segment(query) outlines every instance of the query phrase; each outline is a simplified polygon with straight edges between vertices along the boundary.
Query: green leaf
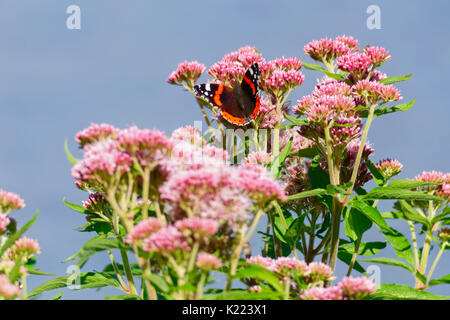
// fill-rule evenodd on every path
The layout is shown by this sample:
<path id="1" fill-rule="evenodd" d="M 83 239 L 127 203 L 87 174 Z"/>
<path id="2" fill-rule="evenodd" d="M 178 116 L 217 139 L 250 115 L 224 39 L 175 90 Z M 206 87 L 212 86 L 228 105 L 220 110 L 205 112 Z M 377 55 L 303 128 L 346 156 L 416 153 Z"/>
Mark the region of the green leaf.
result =
<path id="1" fill-rule="evenodd" d="M 38 217 L 39 213 L 37 210 L 32 219 L 27 222 L 20 230 L 8 236 L 7 240 L 6 241 L 0 249 L 0 256 L 1 258 L 6 251 L 6 250 L 12 246 L 15 242 L 18 239 L 34 224 Z"/>
<path id="2" fill-rule="evenodd" d="M 434 185 L 438 185 L 435 183 L 427 182 L 411 180 L 394 180 L 396 181 L 392 181 L 388 186 L 388 187 L 393 188 L 397 188 L 412 189 L 424 186 Z"/>
<path id="3" fill-rule="evenodd" d="M 414 266 L 414 255 L 409 241 L 406 237 L 396 230 L 392 228 L 381 230 L 383 235 L 386 239 L 391 245 L 395 251 L 397 256 L 398 257 L 407 261 L 410 265 L 410 266 Z"/>
<path id="4" fill-rule="evenodd" d="M 277 157 L 273 160 L 270 171 L 273 176 L 277 179 L 280 177 L 281 170 L 285 160 L 289 154 L 289 153 L 291 149 L 293 140 L 293 136 L 291 136 L 290 140 Z"/>
<path id="5" fill-rule="evenodd" d="M 61 290 L 58 294 L 48 300 L 60 300 L 62 296 L 63 292 L 63 290 Z"/>
<path id="6" fill-rule="evenodd" d="M 448 300 L 450 297 L 448 296 L 437 295 L 426 291 L 420 290 L 415 289 L 405 285 L 391 284 L 382 284 L 378 290 L 374 294 L 370 295 L 369 299 L 380 300 Z"/>
<path id="7" fill-rule="evenodd" d="M 74 165 L 80 161 L 80 160 L 73 156 L 70 151 L 68 147 L 68 141 L 69 140 L 65 139 L 64 146 L 65 153 L 68 160 L 72 165 Z"/>
<path id="8" fill-rule="evenodd" d="M 408 74 L 410 75 L 402 76 L 388 77 L 379 81 L 381 83 L 386 85 L 398 82 L 406 81 L 410 79 L 412 76 L 412 74 Z"/>
<path id="9" fill-rule="evenodd" d="M 312 190 L 301 192 L 302 193 L 295 194 L 288 197 L 288 200 L 293 200 L 320 195 L 327 194 L 327 190 L 320 188 Z"/>
<path id="10" fill-rule="evenodd" d="M 304 222 L 306 215 L 307 214 L 302 214 L 290 224 L 284 236 L 284 237 L 288 244 L 292 245 L 290 246 L 295 246 L 295 245 L 300 238 L 301 236 L 302 230 L 304 227 Z"/>
<path id="11" fill-rule="evenodd" d="M 377 184 L 377 185 L 382 186 L 386 183 L 386 179 L 376 167 L 370 159 L 366 159 L 365 162 L 367 165 L 371 173 L 374 180 Z"/>
<path id="12" fill-rule="evenodd" d="M 289 115 L 290 114 L 285 113 L 284 116 L 284 117 L 295 125 L 297 126 L 306 125 L 310 125 L 311 123 L 311 122 L 303 118 L 302 119 L 298 119 Z"/>
<path id="13" fill-rule="evenodd" d="M 313 146 L 313 147 L 302 149 L 295 152 L 290 153 L 289 156 L 290 157 L 301 157 L 308 158 L 312 159 L 319 154 L 320 154 L 320 150 L 316 147 L 318 146 Z"/>
<path id="14" fill-rule="evenodd" d="M 84 208 L 83 206 L 76 204 L 71 203 L 63 199 L 63 203 L 68 207 L 72 209 L 77 212 L 84 214 L 94 215 L 95 213 L 92 212 Z"/>
<path id="15" fill-rule="evenodd" d="M 321 65 L 309 63 L 305 62 L 301 60 L 302 66 L 306 68 L 306 69 L 320 71 L 324 70 L 324 69 Z"/>
<path id="16" fill-rule="evenodd" d="M 350 253 L 340 248 L 338 251 L 338 259 L 342 261 L 348 265 L 350 264 L 352 257 L 352 253 Z M 364 268 L 356 261 L 355 262 L 353 266 L 353 269 L 363 274 L 366 274 L 366 272 Z"/>
<path id="17" fill-rule="evenodd" d="M 424 217 L 419 214 L 413 209 L 411 205 L 410 205 L 404 200 L 400 200 L 399 202 L 402 209 L 402 213 L 403 213 L 405 218 L 410 221 L 418 222 L 424 225 L 429 227 L 430 226 L 430 222 Z"/>
<path id="18" fill-rule="evenodd" d="M 372 227 L 372 221 L 367 217 L 356 209 L 352 208 L 352 209 L 348 211 L 344 218 L 345 224 L 345 232 L 347 236 L 351 239 L 355 241 L 359 238 L 361 238 L 364 233 Z"/>
<path id="19" fill-rule="evenodd" d="M 376 116 L 375 117 L 392 113 L 402 111 L 407 111 L 414 105 L 416 100 L 414 100 L 407 103 L 400 104 L 393 106 L 389 108 L 382 108 L 375 110 L 374 115 Z M 361 116 L 363 117 L 366 115 L 365 114 Z"/>
<path id="20" fill-rule="evenodd" d="M 77 258 L 76 265 L 82 268 L 87 261 L 88 261 L 91 256 L 99 252 L 111 249 L 118 249 L 124 246 L 115 238 L 104 238 L 100 237 L 96 238 L 90 240 L 81 248 L 77 254 L 78 260 Z"/>
<path id="21" fill-rule="evenodd" d="M 118 295 L 109 297 L 105 296 L 105 300 L 140 300 L 142 299 L 138 296 L 134 294 L 121 294 L 123 295 Z"/>
<path id="22" fill-rule="evenodd" d="M 450 284 L 450 274 L 448 274 L 438 279 L 432 279 L 429 283 L 428 285 L 431 286 L 433 286 L 441 284 Z"/>
<path id="23" fill-rule="evenodd" d="M 326 186 L 327 194 L 330 195 L 340 194 L 345 195 L 351 195 L 351 193 L 346 191 L 349 188 L 346 188 L 340 185 L 335 185 L 329 184 Z"/>
<path id="24" fill-rule="evenodd" d="M 386 246 L 386 242 L 361 242 L 357 253 L 360 256 L 369 256 L 377 254 L 380 250 L 385 248 Z M 355 249 L 355 245 L 353 244 L 345 244 L 341 246 L 342 250 L 344 250 L 352 254 L 354 254 L 353 253 Z"/>
<path id="25" fill-rule="evenodd" d="M 108 286 L 120 288 L 120 286 L 116 280 L 110 275 L 106 273 L 96 272 L 87 272 L 85 273 L 79 273 L 79 279 L 80 289 L 95 288 L 105 287 Z M 68 286 L 76 284 L 75 280 L 74 275 L 65 276 L 53 279 L 45 283 L 38 287 L 28 294 L 28 298 L 42 293 L 56 289 L 62 288 L 66 288 Z"/>
<path id="26" fill-rule="evenodd" d="M 391 258 L 383 257 L 377 257 L 379 258 L 374 258 L 360 259 L 360 261 L 376 263 L 387 265 L 395 266 L 403 268 L 409 271 L 409 272 L 413 272 L 410 267 L 409 265 L 404 262 L 403 261 Z"/>
<path id="27" fill-rule="evenodd" d="M 384 199 L 395 200 L 393 199 L 402 200 L 440 200 L 439 197 L 422 192 L 418 191 L 413 191 L 401 188 L 381 187 L 376 187 L 371 190 L 365 195 L 359 197 L 360 199 L 365 200 L 371 200 Z"/>
<path id="28" fill-rule="evenodd" d="M 389 227 L 377 209 L 371 206 L 364 202 L 355 200 L 353 200 L 348 203 L 348 206 L 354 208 L 363 214 L 382 229 L 389 229 Z"/>
<path id="29" fill-rule="evenodd" d="M 216 294 L 204 296 L 203 300 L 261 300 L 280 299 L 280 293 L 274 291 L 250 292 L 245 290 L 241 290 L 237 289 L 238 290 L 233 290 Z"/>
<path id="30" fill-rule="evenodd" d="M 259 265 L 255 264 L 249 264 L 249 267 L 244 267 L 238 270 L 234 278 L 237 279 L 242 279 L 246 278 L 257 279 L 265 281 L 270 285 L 276 290 L 283 293 L 283 287 L 280 283 L 280 281 L 276 275 L 267 269 Z"/>
<path id="31" fill-rule="evenodd" d="M 53 274 L 42 272 L 37 269 L 28 268 L 27 270 L 29 274 L 36 275 L 50 276 L 54 276 L 57 274 Z"/>
<path id="32" fill-rule="evenodd" d="M 142 279 L 143 278 L 151 282 L 151 284 L 160 290 L 160 291 L 165 293 L 169 291 L 169 287 L 167 283 L 161 276 L 155 274 L 152 274 L 148 275 L 142 275 Z"/>
<path id="33" fill-rule="evenodd" d="M 450 208 L 445 208 L 441 213 L 437 215 L 432 219 L 431 224 L 432 225 L 436 224 L 437 222 L 445 220 L 450 214 Z"/>

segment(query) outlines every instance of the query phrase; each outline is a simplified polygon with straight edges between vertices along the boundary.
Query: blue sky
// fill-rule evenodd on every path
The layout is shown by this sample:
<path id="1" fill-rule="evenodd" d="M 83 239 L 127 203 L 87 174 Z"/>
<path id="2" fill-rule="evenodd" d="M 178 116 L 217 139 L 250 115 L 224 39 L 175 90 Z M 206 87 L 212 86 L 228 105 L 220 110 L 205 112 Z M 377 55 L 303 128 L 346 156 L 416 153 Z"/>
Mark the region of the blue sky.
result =
<path id="1" fill-rule="evenodd" d="M 209 66 L 227 53 L 245 45 L 256 46 L 267 59 L 296 56 L 311 62 L 303 53 L 303 46 L 313 39 L 347 34 L 356 37 L 363 46 L 367 44 L 382 46 L 390 50 L 392 60 L 382 67 L 389 76 L 414 73 L 412 80 L 398 85 L 406 102 L 417 98 L 416 105 L 409 112 L 392 114 L 374 122 L 369 138 L 375 149 L 374 159 L 393 157 L 400 160 L 405 166 L 400 178 L 412 177 L 424 170 L 449 171 L 449 136 L 448 75 L 450 71 L 449 13 L 450 5 L 448 1 L 360 1 L 270 1 L 266 0 L 224 1 L 175 1 L 1 0 L 0 8 L 0 134 L 3 138 L 0 162 L 0 188 L 21 194 L 28 206 L 14 215 L 22 223 L 31 217 L 36 208 L 41 211 L 39 220 L 27 235 L 39 239 L 42 251 L 37 267 L 63 276 L 68 265 L 60 262 L 76 251 L 90 236 L 72 230 L 83 223 L 83 218 L 62 205 L 62 198 L 79 203 L 87 195 L 75 189 L 63 148 L 64 139 L 68 137 L 70 148 L 79 156 L 72 136 L 92 122 L 104 122 L 123 127 L 135 124 L 141 127 L 158 128 L 169 133 L 176 128 L 201 119 L 201 115 L 193 99 L 184 91 L 165 82 L 167 77 L 181 60 L 197 60 Z M 410 274 L 392 267 L 382 267 L 382 281 L 413 285 Z M 66 25 L 66 8 L 73 4 L 81 7 L 81 30 L 67 30 Z M 381 30 L 369 30 L 366 26 L 366 8 L 377 3 L 381 9 Z M 306 82 L 291 95 L 293 100 L 309 93 L 320 74 L 305 69 Z M 98 298 L 119 293 L 110 289 L 100 291 L 72 292 L 66 289 L 63 298 Z M 100 268 L 108 259 L 100 254 L 85 266 L 85 270 Z M 450 269 L 450 260 L 447 255 L 436 269 L 435 276 L 442 276 Z M 48 279 L 33 276 L 29 283 L 31 288 Z M 449 287 L 441 286 L 432 290 L 437 293 L 450 294 Z M 407 233 L 405 223 L 395 223 L 395 227 Z M 381 239 L 375 231 L 370 233 L 368 239 Z M 385 249 L 385 255 L 392 256 L 392 250 Z M 345 271 L 338 267 L 338 276 Z"/>

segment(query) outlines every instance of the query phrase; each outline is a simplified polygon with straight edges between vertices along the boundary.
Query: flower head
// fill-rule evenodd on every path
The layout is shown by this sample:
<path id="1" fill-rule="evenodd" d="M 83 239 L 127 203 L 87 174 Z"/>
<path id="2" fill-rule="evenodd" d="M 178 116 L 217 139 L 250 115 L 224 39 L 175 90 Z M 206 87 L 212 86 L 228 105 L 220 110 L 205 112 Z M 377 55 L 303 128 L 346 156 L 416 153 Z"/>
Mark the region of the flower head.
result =
<path id="1" fill-rule="evenodd" d="M 335 286 L 326 288 L 322 287 L 315 287 L 307 289 L 302 295 L 301 298 L 304 300 L 344 300 L 344 298 L 342 290 L 338 286 Z"/>
<path id="2" fill-rule="evenodd" d="M 347 277 L 343 278 L 338 285 L 346 297 L 351 300 L 360 300 L 370 294 L 374 293 L 376 290 L 376 284 L 371 280 L 364 276 L 359 278 Z"/>
<path id="3" fill-rule="evenodd" d="M 179 230 L 187 237 L 192 235 L 195 237 L 208 237 L 214 235 L 218 230 L 219 224 L 216 220 L 204 218 L 196 217 L 186 218 L 176 221 L 174 225 Z"/>
<path id="4" fill-rule="evenodd" d="M 379 65 L 385 62 L 390 60 L 391 56 L 389 54 L 389 50 L 388 52 L 385 48 L 372 46 L 364 49 L 363 52 L 365 54 L 370 58 L 373 65 Z"/>
<path id="5" fill-rule="evenodd" d="M 337 65 L 339 69 L 349 72 L 353 77 L 353 79 L 357 80 L 361 79 L 363 75 L 367 72 L 372 63 L 372 59 L 364 53 L 354 52 L 355 53 L 350 53 L 342 56 L 337 59 Z"/>
<path id="6" fill-rule="evenodd" d="M 169 153 L 173 146 L 173 142 L 165 136 L 163 132 L 157 130 L 143 129 L 134 126 L 120 131 L 117 138 L 119 147 L 137 159 L 140 165 L 144 166 L 153 165 L 158 162 Z"/>
<path id="7" fill-rule="evenodd" d="M 5 213 L 4 214 L 0 213 L 0 234 L 3 234 L 7 229 L 8 224 L 9 226 L 10 220 Z"/>
<path id="8" fill-rule="evenodd" d="M 172 226 L 168 226 L 161 229 L 154 233 L 149 237 L 144 240 L 144 250 L 151 252 L 169 253 L 178 249 L 185 251 L 189 250 L 190 248 L 184 237 L 178 230 L 178 229 Z"/>
<path id="9" fill-rule="evenodd" d="M 270 164 L 273 159 L 273 157 L 270 153 L 263 151 L 256 151 L 249 153 L 247 157 L 244 159 L 244 163 L 253 164 L 257 164 L 262 165 L 266 167 Z"/>
<path id="10" fill-rule="evenodd" d="M 27 260 L 34 254 L 39 254 L 40 252 L 40 248 L 37 240 L 31 239 L 27 237 L 22 237 L 16 241 L 10 249 L 9 255 L 10 253 L 11 257 L 13 257 L 17 258 L 18 257 L 25 259 L 23 260 Z"/>
<path id="11" fill-rule="evenodd" d="M 322 283 L 333 279 L 333 270 L 327 265 L 323 263 L 319 262 L 313 262 L 308 265 L 309 271 L 309 278 L 311 283 L 315 283 L 319 282 Z"/>
<path id="12" fill-rule="evenodd" d="M 445 242 L 449 242 L 450 240 L 450 228 L 446 228 L 444 227 L 439 230 L 438 236 L 441 240 Z"/>
<path id="13" fill-rule="evenodd" d="M 214 270 L 218 269 L 222 267 L 222 264 L 219 258 L 218 259 L 215 255 L 203 252 L 201 252 L 197 255 L 196 266 L 204 270 Z"/>
<path id="14" fill-rule="evenodd" d="M 349 37 L 345 36 L 338 37 L 334 40 L 328 38 L 324 38 L 319 40 L 314 40 L 309 43 L 305 45 L 304 50 L 305 54 L 310 56 L 314 60 L 330 63 L 335 59 L 341 56 L 352 52 L 358 48 L 358 43 L 353 37 Z"/>
<path id="15" fill-rule="evenodd" d="M 25 203 L 23 199 L 18 195 L 14 193 L 5 191 L 1 189 L 0 190 L 0 212 L 7 213 L 13 210 L 21 209 L 21 208 L 25 207 Z"/>
<path id="16" fill-rule="evenodd" d="M 222 60 L 212 65 L 208 71 L 208 74 L 213 78 L 221 82 L 226 85 L 231 85 L 241 82 L 247 69 L 255 63 L 262 63 L 264 60 L 259 52 L 253 47 L 247 46 L 239 49 L 224 56 Z"/>
<path id="17" fill-rule="evenodd" d="M 298 275 L 303 277 L 309 275 L 310 271 L 306 263 L 295 258 L 285 257 L 280 257 L 275 260 L 273 267 L 273 270 L 278 273 L 282 275 L 287 276 L 292 275 L 290 274 L 295 273 Z"/>
<path id="18" fill-rule="evenodd" d="M 2 298 L 8 300 L 14 299 L 16 297 L 20 295 L 20 291 L 19 287 L 11 283 L 7 275 L 3 274 L 0 274 L 0 299 Z"/>
<path id="19" fill-rule="evenodd" d="M 116 172 L 121 174 L 130 170 L 130 168 L 132 161 L 131 157 L 126 153 L 118 149 L 118 142 L 110 139 L 105 139 L 92 144 L 86 151 L 82 160 L 75 164 L 75 165 L 72 169 L 72 177 L 80 181 L 88 183 L 93 185 L 107 183 Z"/>
<path id="20" fill-rule="evenodd" d="M 149 237 L 152 234 L 160 230 L 163 226 L 157 218 L 151 217 L 147 219 L 138 223 L 128 235 L 127 234 L 126 241 L 128 243 L 133 243 L 137 241 L 142 240 Z"/>
<path id="21" fill-rule="evenodd" d="M 252 263 L 257 264 L 267 269 L 272 269 L 275 262 L 276 261 L 271 258 L 267 257 L 263 257 L 260 255 L 256 255 L 258 256 L 253 256 L 249 258 L 246 259 L 247 264 L 248 263 Z"/>
<path id="22" fill-rule="evenodd" d="M 108 124 L 103 123 L 101 124 L 92 123 L 89 127 L 77 133 L 75 137 L 76 142 L 80 144 L 81 147 L 85 147 L 90 144 L 97 142 L 103 139 L 110 138 L 114 139 L 116 136 L 119 130 L 113 126 Z"/>
<path id="23" fill-rule="evenodd" d="M 99 192 L 97 192 L 89 194 L 89 198 L 85 201 L 81 201 L 84 208 L 92 212 L 103 212 L 107 207 L 108 209 L 109 205 L 103 193 Z"/>
<path id="24" fill-rule="evenodd" d="M 375 166 L 381 173 L 386 179 L 390 179 L 394 176 L 399 174 L 402 170 L 403 166 L 398 160 L 388 158 L 384 160 L 380 160 Z"/>
<path id="25" fill-rule="evenodd" d="M 178 65 L 177 69 L 171 73 L 167 80 L 167 83 L 180 85 L 184 82 L 186 82 L 188 86 L 192 87 L 204 71 L 207 68 L 202 64 L 197 61 L 184 61 Z"/>
<path id="26" fill-rule="evenodd" d="M 175 141 L 185 141 L 200 147 L 206 145 L 206 141 L 203 138 L 200 131 L 196 128 L 191 126 L 185 126 L 177 129 L 173 132 L 171 138 Z"/>

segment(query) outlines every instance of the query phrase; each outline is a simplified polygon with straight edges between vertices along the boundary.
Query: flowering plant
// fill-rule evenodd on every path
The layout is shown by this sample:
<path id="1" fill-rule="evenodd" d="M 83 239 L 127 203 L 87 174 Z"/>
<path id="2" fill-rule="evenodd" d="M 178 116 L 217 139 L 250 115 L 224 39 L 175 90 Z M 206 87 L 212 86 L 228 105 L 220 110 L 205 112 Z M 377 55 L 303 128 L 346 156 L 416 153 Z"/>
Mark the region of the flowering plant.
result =
<path id="1" fill-rule="evenodd" d="M 29 297 L 27 291 L 27 277 L 30 275 L 51 275 L 35 269 L 36 259 L 35 255 L 40 253 L 40 247 L 38 241 L 22 235 L 32 226 L 38 217 L 38 213 L 29 221 L 19 229 L 15 219 L 11 216 L 10 212 L 25 208 L 25 201 L 17 194 L 0 189 L 0 234 L 1 238 L 0 249 L 0 300 L 5 300 L 26 299 Z"/>
<path id="2" fill-rule="evenodd" d="M 373 163 L 370 156 L 375 151 L 368 142 L 368 132 L 374 120 L 394 112 L 407 111 L 416 101 L 394 104 L 403 98 L 394 83 L 407 80 L 412 76 L 388 77 L 378 69 L 392 58 L 384 48 L 368 46 L 362 49 L 353 37 L 342 36 L 334 39 L 315 40 L 303 47 L 305 54 L 322 64 L 310 64 L 295 57 L 266 60 L 254 47 L 245 47 L 226 55 L 207 70 L 211 84 L 234 89 L 246 80 L 246 71 L 256 64 L 261 72 L 257 83 L 259 110 L 249 122 L 238 127 L 222 116 L 222 110 L 197 94 L 195 85 L 207 67 L 196 61 L 181 63 L 168 79 L 168 83 L 182 87 L 195 96 L 208 128 L 206 134 L 191 126 L 180 127 L 169 136 L 160 131 L 134 127 L 119 129 L 107 124 L 94 124 L 77 134 L 75 139 L 84 152 L 83 159 L 77 159 L 66 149 L 76 186 L 89 194 L 81 205 L 64 201 L 66 205 L 85 216 L 86 222 L 81 231 L 96 234 L 79 251 L 65 261 L 73 260 L 81 269 L 94 253 L 107 252 L 112 262 L 101 271 L 80 273 L 81 288 L 112 286 L 124 291 L 111 299 L 359 299 L 443 298 L 423 290 L 431 286 L 448 282 L 448 275 L 440 279 L 432 279 L 434 268 L 448 247 L 450 214 L 449 207 L 449 174 L 426 172 L 412 180 L 391 180 L 403 169 L 400 161 L 388 159 Z M 362 260 L 402 267 L 411 272 L 416 280 L 416 288 L 386 283 L 377 289 L 357 257 L 375 255 L 388 244 L 394 249 L 400 260 L 376 257 Z M 310 94 L 292 103 L 288 98 L 304 81 L 303 68 L 321 72 L 324 76 Z M 387 219 L 403 219 L 410 225 L 413 242 L 387 224 Z M 347 277 L 332 286 L 337 260 L 348 265 Z M 65 283 L 58 277 L 30 293 L 36 295 L 48 290 L 65 287 Z M 386 241 L 363 242 L 363 235 L 375 225 Z M 397 200 L 392 212 L 380 213 L 377 206 L 380 200 Z M 432 241 L 440 248 L 430 269 L 428 265 Z M 425 235 L 423 249 L 419 249 L 416 234 L 417 224 Z M 226 279 L 222 285 L 214 284 L 214 275 L 222 273 Z M 255 245 L 249 239 L 262 242 L 261 252 L 255 256 Z M 364 185 L 372 179 L 378 186 L 368 191 Z M 243 290 L 233 287 L 238 281 L 244 285 Z M 354 271 L 362 273 L 364 277 L 352 277 Z M 116 250 L 120 256 L 120 262 L 114 254 Z"/>

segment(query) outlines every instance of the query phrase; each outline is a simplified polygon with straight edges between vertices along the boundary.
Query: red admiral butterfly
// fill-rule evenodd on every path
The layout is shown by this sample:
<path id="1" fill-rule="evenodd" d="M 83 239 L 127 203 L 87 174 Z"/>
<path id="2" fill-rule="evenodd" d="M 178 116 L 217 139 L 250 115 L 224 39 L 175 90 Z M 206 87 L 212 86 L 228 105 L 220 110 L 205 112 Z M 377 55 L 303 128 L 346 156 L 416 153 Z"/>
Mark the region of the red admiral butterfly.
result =
<path id="1" fill-rule="evenodd" d="M 219 84 L 202 84 L 194 86 L 194 90 L 197 96 L 206 99 L 210 104 L 219 108 L 223 117 L 231 123 L 242 126 L 247 124 L 258 116 L 260 105 L 260 98 L 258 94 L 258 82 L 260 71 L 258 64 L 256 62 L 247 70 L 241 83 L 233 88 Z"/>

